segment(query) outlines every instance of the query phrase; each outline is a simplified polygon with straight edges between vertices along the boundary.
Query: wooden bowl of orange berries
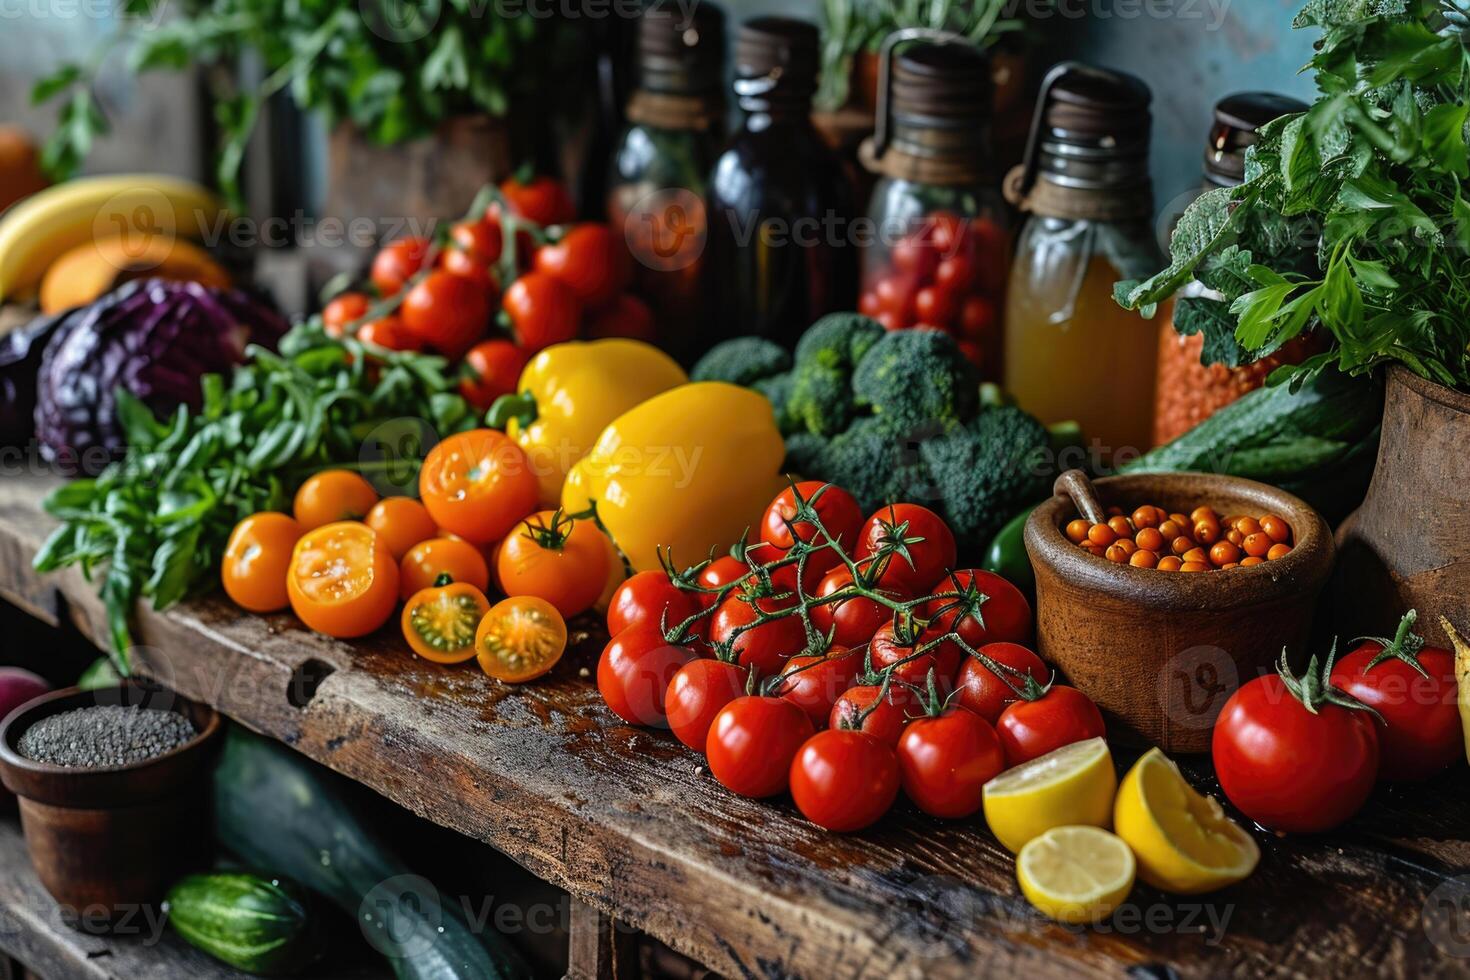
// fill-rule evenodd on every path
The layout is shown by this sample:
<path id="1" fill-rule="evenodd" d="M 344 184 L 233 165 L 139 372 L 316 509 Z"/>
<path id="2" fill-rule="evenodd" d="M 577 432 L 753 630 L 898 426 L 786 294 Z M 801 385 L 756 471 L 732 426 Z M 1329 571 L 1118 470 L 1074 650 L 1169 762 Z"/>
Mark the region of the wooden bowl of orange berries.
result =
<path id="1" fill-rule="evenodd" d="M 1292 655 L 1306 643 L 1317 597 L 1330 575 L 1335 549 L 1328 525 L 1309 505 L 1284 491 L 1246 479 L 1206 474 L 1139 474 L 1089 481 L 1077 470 L 1058 478 L 1055 496 L 1035 509 L 1024 535 L 1036 578 L 1038 653 L 1099 704 L 1115 728 L 1171 752 L 1208 752 L 1213 721 L 1235 688 L 1273 666 L 1285 648 Z"/>

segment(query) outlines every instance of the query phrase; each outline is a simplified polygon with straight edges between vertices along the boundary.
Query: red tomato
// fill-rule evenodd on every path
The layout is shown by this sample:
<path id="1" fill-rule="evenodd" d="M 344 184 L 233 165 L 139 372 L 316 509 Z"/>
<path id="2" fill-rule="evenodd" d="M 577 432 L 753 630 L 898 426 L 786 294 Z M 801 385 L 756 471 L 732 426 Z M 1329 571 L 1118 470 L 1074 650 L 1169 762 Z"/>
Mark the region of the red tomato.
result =
<path id="1" fill-rule="evenodd" d="M 597 667 L 598 688 L 609 708 L 622 719 L 632 724 L 660 727 L 668 727 L 665 698 L 674 674 L 696 657 L 687 646 L 669 644 L 655 625 L 639 624 L 628 628 L 612 638 L 604 649 Z"/>
<path id="2" fill-rule="evenodd" d="M 456 222 L 451 228 L 450 235 L 451 246 L 444 250 L 444 256 L 457 252 L 471 258 L 479 268 L 487 269 L 495 264 L 501 257 L 503 249 L 503 236 L 499 221 L 486 218 Z"/>
<path id="3" fill-rule="evenodd" d="M 1006 757 L 995 731 L 985 720 L 967 711 L 951 709 L 938 716 L 918 719 L 908 725 L 898 742 L 897 753 L 904 791 L 920 810 L 933 816 L 952 819 L 965 817 L 980 811 L 983 785 L 1006 768 Z"/>
<path id="4" fill-rule="evenodd" d="M 1349 709 L 1324 699 L 1309 710 L 1291 689 L 1301 690 L 1299 679 L 1292 677 L 1290 686 L 1280 673 L 1255 678 L 1239 688 L 1227 701 L 1217 719 L 1212 740 L 1212 757 L 1220 784 L 1229 800 L 1252 820 L 1274 831 L 1309 833 L 1330 830 L 1347 820 L 1360 809 L 1371 793 L 1379 767 L 1378 723 L 1369 711 Z M 1318 674 L 1316 657 L 1307 670 Z M 1324 693 L 1347 700 L 1329 688 Z"/>
<path id="5" fill-rule="evenodd" d="M 824 635 L 832 634 L 834 644 L 849 647 L 856 647 L 867 643 L 881 626 L 892 621 L 893 610 L 872 599 L 860 595 L 844 600 L 810 606 L 809 613 L 814 624 Z M 831 596 L 852 583 L 852 576 L 846 565 L 830 570 L 822 579 L 814 594 L 819 598 Z M 885 593 L 896 599 L 896 595 Z"/>
<path id="6" fill-rule="evenodd" d="M 959 328 L 964 337 L 974 339 L 981 338 L 989 334 L 995 326 L 996 317 L 994 304 L 984 297 L 972 295 L 966 298 L 960 308 L 959 315 Z"/>
<path id="7" fill-rule="evenodd" d="M 807 597 L 814 595 L 822 579 L 841 559 L 831 548 L 809 554 L 803 569 L 802 594 Z M 751 566 L 769 565 L 786 557 L 786 552 L 767 542 L 761 541 L 747 547 L 746 556 Z M 770 570 L 770 577 L 777 592 L 794 594 L 797 589 L 798 563 L 792 562 Z"/>
<path id="8" fill-rule="evenodd" d="M 346 327 L 366 315 L 371 304 L 369 297 L 364 294 L 356 292 L 343 292 L 327 303 L 322 313 L 323 328 L 329 336 L 340 337 L 344 335 Z"/>
<path id="9" fill-rule="evenodd" d="M 1000 677 L 982 662 L 968 656 L 963 659 L 956 677 L 957 704 L 971 711 L 993 725 L 1007 706 L 1020 699 L 1011 685 L 1021 689 L 1025 682 L 1023 677 L 1010 674 Z M 1050 671 L 1037 655 L 1026 647 L 1016 643 L 1000 642 L 977 647 L 978 651 L 997 663 L 1025 673 L 1042 686 L 1049 682 Z"/>
<path id="10" fill-rule="evenodd" d="M 882 322 L 885 316 L 889 317 L 894 325 L 888 329 L 901 329 L 913 323 L 913 286 L 911 280 L 897 276 L 889 276 L 878 280 L 873 289 L 878 311 L 874 317 Z"/>
<path id="11" fill-rule="evenodd" d="M 543 227 L 570 222 L 575 216 L 575 208 L 567 190 L 561 182 L 548 176 L 535 176 L 527 183 L 522 183 L 514 178 L 508 179 L 501 184 L 499 189 L 513 213 Z"/>
<path id="12" fill-rule="evenodd" d="M 786 790 L 793 758 L 815 731 L 809 718 L 796 704 L 780 698 L 761 696 L 742 696 L 732 701 L 718 712 L 710 728 L 706 744 L 706 755 L 711 772 L 719 782 L 738 795 L 754 798 L 774 796 Z"/>
<path id="13" fill-rule="evenodd" d="M 534 270 L 558 279 L 569 286 L 586 307 L 593 308 L 609 303 L 623 290 L 631 277 L 631 261 L 625 242 L 605 224 L 589 223 L 572 226 L 557 242 L 543 246 L 535 253 Z"/>
<path id="14" fill-rule="evenodd" d="M 854 497 L 842 488 L 819 481 L 805 481 L 781 491 L 768 507 L 763 516 L 761 534 L 763 540 L 783 551 L 791 548 L 794 543 L 793 534 L 802 541 L 822 543 L 815 524 L 805 520 L 787 524 L 797 516 L 798 498 L 814 511 L 830 537 L 840 542 L 845 549 L 853 547 L 863 523 L 862 511 Z"/>
<path id="15" fill-rule="evenodd" d="M 957 549 L 953 534 L 941 518 L 931 510 L 915 504 L 899 503 L 883 508 L 869 518 L 860 531 L 855 554 L 864 571 L 876 560 L 881 563 L 877 584 L 903 594 L 919 594 L 955 565 Z M 908 558 L 894 550 L 876 558 L 887 544 L 900 545 L 908 551 Z"/>
<path id="16" fill-rule="evenodd" d="M 431 246 L 430 240 L 422 237 L 413 236 L 397 240 L 383 247 L 374 258 L 371 268 L 370 278 L 381 295 L 388 296 L 396 294 L 406 282 L 422 269 Z"/>
<path id="17" fill-rule="evenodd" d="M 932 638 L 954 631 L 972 650 L 993 642 L 1027 643 L 1031 641 L 1033 619 L 1031 607 L 1021 591 L 997 573 L 978 569 L 963 569 L 951 573 L 935 582 L 925 594 L 940 596 L 954 593 L 955 598 L 937 598 L 924 604 L 920 613 L 931 620 L 925 636 Z M 964 658 L 964 651 L 953 643 L 957 663 Z"/>
<path id="18" fill-rule="evenodd" d="M 969 259 L 962 255 L 945 257 L 938 264 L 935 275 L 935 284 L 948 291 L 952 298 L 962 296 L 970 286 L 973 280 L 973 267 Z"/>
<path id="19" fill-rule="evenodd" d="M 947 257 L 960 254 L 967 244 L 966 235 L 968 221 L 952 211 L 936 211 L 927 218 L 927 235 L 932 247 L 939 257 Z"/>
<path id="20" fill-rule="evenodd" d="M 750 574 L 749 566 L 732 556 L 727 555 L 717 558 L 708 564 L 698 575 L 698 582 L 707 589 L 718 589 L 739 581 Z M 700 598 L 709 606 L 718 600 L 714 593 L 704 593 Z"/>
<path id="21" fill-rule="evenodd" d="M 357 339 L 364 343 L 388 350 L 402 351 L 419 350 L 418 340 L 409 333 L 398 316 L 389 315 L 365 323 L 357 330 Z"/>
<path id="22" fill-rule="evenodd" d="M 775 693 L 801 707 L 811 719 L 814 727 L 820 728 L 826 725 L 836 700 L 852 686 L 865 667 L 862 651 L 833 646 L 824 656 L 797 656 L 790 659 L 782 672 L 782 680 Z"/>
<path id="23" fill-rule="evenodd" d="M 946 694 L 953 690 L 954 677 L 959 665 L 960 650 L 953 643 L 942 643 L 920 654 L 920 649 L 938 637 L 924 632 L 911 642 L 905 642 L 897 635 L 892 622 L 886 622 L 876 630 L 869 645 L 872 668 L 876 672 L 905 661 L 891 672 L 896 678 L 914 686 L 924 687 L 932 669 L 940 694 Z"/>
<path id="24" fill-rule="evenodd" d="M 1410 633 L 1416 614 L 1406 614 L 1398 637 L 1364 641 L 1334 665 L 1330 677 L 1330 684 L 1379 712 L 1385 723 L 1377 728 L 1380 756 L 1380 779 L 1395 781 L 1423 780 L 1452 764 L 1461 756 L 1464 743 L 1458 709 L 1453 653 L 1442 648 L 1420 647 L 1422 640 Z"/>
<path id="25" fill-rule="evenodd" d="M 834 704 L 828 723 L 832 729 L 857 728 L 875 736 L 886 744 L 896 747 L 907 721 L 907 713 L 913 704 L 912 697 L 905 689 L 895 686 L 890 687 L 888 695 L 880 701 L 881 686 L 862 685 L 850 688 L 840 696 Z"/>
<path id="26" fill-rule="evenodd" d="M 607 626 L 609 635 L 617 635 L 629 626 L 645 623 L 661 629 L 661 622 L 671 629 L 703 609 L 698 593 L 678 589 L 662 570 L 646 570 L 636 574 L 622 583 L 613 594 L 607 610 Z M 693 627 L 697 631 L 704 625 L 702 620 Z"/>
<path id="27" fill-rule="evenodd" d="M 934 275 L 941 256 L 936 251 L 930 238 L 927 227 L 920 227 L 898 241 L 891 251 L 890 260 L 895 270 L 917 281 L 926 281 Z"/>
<path id="28" fill-rule="evenodd" d="M 797 808 L 811 822 L 829 831 L 850 832 L 863 829 L 878 821 L 892 806 L 899 788 L 899 767 L 892 748 L 874 736 L 854 730 L 830 730 L 818 733 L 805 742 L 792 760 L 789 776 L 790 789 Z"/>
<path id="29" fill-rule="evenodd" d="M 409 290 L 400 309 L 400 316 L 407 331 L 425 346 L 454 360 L 460 359 L 485 333 L 489 325 L 490 309 L 489 300 L 482 286 L 469 279 L 436 269 Z"/>
<path id="30" fill-rule="evenodd" d="M 799 615 L 793 614 L 754 625 L 758 617 L 757 608 L 769 614 L 792 606 L 793 599 L 778 600 L 770 597 L 753 598 L 738 587 L 723 600 L 715 611 L 709 625 L 709 640 L 712 645 L 729 645 L 741 665 L 756 670 L 759 677 L 764 678 L 780 672 L 789 658 L 802 652 L 807 642 L 803 624 Z"/>
<path id="31" fill-rule="evenodd" d="M 655 343 L 658 338 L 653 313 L 643 301 L 628 293 L 619 296 L 608 305 L 594 312 L 591 316 L 585 333 L 589 339 L 624 338 L 640 340 L 649 343 Z"/>
<path id="32" fill-rule="evenodd" d="M 516 279 L 504 293 L 501 304 L 509 317 L 515 339 L 520 346 L 533 353 L 553 344 L 569 341 L 576 337 L 582 313 L 581 303 L 571 289 L 559 280 L 540 272 L 530 272 Z"/>
<path id="33" fill-rule="evenodd" d="M 464 359 L 465 371 L 459 383 L 459 392 L 472 407 L 481 412 L 487 411 L 498 397 L 516 392 L 519 378 L 529 360 L 529 353 L 508 340 L 497 338 L 480 342 L 468 351 Z"/>
<path id="34" fill-rule="evenodd" d="M 1053 684 L 1038 700 L 1018 700 L 1003 710 L 995 726 L 1005 752 L 1008 766 L 1015 766 L 1069 744 L 1096 737 L 1105 737 L 1106 731 L 1100 711 L 1092 700 L 1075 688 Z"/>
<path id="35" fill-rule="evenodd" d="M 868 317 L 873 318 L 877 317 L 881 311 L 881 307 L 876 293 L 870 291 L 866 291 L 861 294 L 858 306 L 859 312 Z"/>
<path id="36" fill-rule="evenodd" d="M 954 320 L 958 312 L 957 306 L 951 294 L 944 290 L 931 286 L 926 286 L 917 291 L 914 298 L 914 307 L 917 320 L 922 323 L 937 326 L 946 326 Z"/>
<path id="37" fill-rule="evenodd" d="M 674 735 L 685 745 L 700 752 L 705 752 L 708 735 L 715 717 L 727 704 L 745 695 L 748 672 L 739 666 L 715 659 L 703 658 L 690 661 L 678 670 L 670 681 L 665 697 L 668 724 Z"/>

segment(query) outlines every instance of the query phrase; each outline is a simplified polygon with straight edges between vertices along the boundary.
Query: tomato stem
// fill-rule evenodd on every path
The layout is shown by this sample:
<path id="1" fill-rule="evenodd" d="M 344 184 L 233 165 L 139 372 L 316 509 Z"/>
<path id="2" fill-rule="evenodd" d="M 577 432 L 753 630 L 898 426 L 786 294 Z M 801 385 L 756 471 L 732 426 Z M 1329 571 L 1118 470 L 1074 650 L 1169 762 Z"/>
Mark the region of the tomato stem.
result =
<path id="1" fill-rule="evenodd" d="M 1317 714 L 1320 707 L 1325 704 L 1338 706 L 1345 709 L 1366 711 L 1383 723 L 1383 718 L 1375 709 L 1330 684 L 1329 679 L 1337 651 L 1337 641 L 1335 637 L 1325 665 L 1321 670 L 1317 656 L 1313 655 L 1304 674 L 1300 676 L 1293 674 L 1288 664 L 1287 653 L 1284 646 L 1278 665 L 1278 673 L 1288 691 L 1312 714 Z"/>
<path id="2" fill-rule="evenodd" d="M 1383 649 L 1369 661 L 1362 670 L 1365 675 L 1381 662 L 1390 659 L 1398 659 L 1409 665 L 1423 677 L 1428 678 L 1429 674 L 1419 662 L 1418 657 L 1424 646 L 1424 638 L 1411 630 L 1417 619 L 1417 610 L 1411 609 L 1400 619 L 1394 638 L 1370 637 L 1358 637 L 1352 642 L 1376 642 Z"/>

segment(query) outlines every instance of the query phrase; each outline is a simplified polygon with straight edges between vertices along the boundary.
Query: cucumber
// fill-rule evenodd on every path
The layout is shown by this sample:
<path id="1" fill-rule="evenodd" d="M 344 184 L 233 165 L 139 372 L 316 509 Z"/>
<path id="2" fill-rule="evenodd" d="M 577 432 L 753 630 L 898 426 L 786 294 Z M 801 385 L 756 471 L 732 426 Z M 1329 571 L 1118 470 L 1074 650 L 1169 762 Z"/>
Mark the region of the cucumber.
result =
<path id="1" fill-rule="evenodd" d="M 220 843 L 251 865 L 281 873 L 331 900 L 359 922 L 370 944 L 386 957 L 399 980 L 518 980 L 532 975 L 517 951 L 488 927 L 477 936 L 465 922 L 457 907 L 427 880 L 416 875 L 364 826 L 338 787 L 342 779 L 272 741 L 231 724 L 214 775 L 216 831 Z"/>
<path id="2" fill-rule="evenodd" d="M 321 955 L 320 939 L 304 893 L 290 882 L 245 873 L 231 872 L 188 875 L 174 884 L 166 895 L 168 922 L 186 941 L 224 963 L 251 974 L 274 976 L 298 972 Z"/>

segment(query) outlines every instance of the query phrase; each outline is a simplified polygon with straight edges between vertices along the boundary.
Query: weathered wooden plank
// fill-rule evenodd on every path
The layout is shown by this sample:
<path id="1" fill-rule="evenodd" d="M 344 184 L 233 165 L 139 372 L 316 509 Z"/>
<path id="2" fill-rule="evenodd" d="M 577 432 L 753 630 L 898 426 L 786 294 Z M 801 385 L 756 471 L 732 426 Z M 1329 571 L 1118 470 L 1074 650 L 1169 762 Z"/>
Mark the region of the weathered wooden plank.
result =
<path id="1" fill-rule="evenodd" d="M 423 817 L 493 845 L 603 914 L 650 933 L 726 976 L 952 977 L 1025 972 L 1027 976 L 1116 976 L 1122 969 L 1171 969 L 1181 976 L 1361 974 L 1470 977 L 1470 959 L 1450 954 L 1437 916 L 1470 915 L 1470 905 L 1438 902 L 1470 866 L 1464 818 L 1470 807 L 1464 770 L 1426 787 L 1381 792 L 1363 815 L 1330 837 L 1283 840 L 1266 837 L 1261 870 L 1246 883 L 1202 899 L 1172 898 L 1142 885 L 1116 919 L 1098 929 L 1069 929 L 1038 918 L 1016 891 L 1012 861 L 977 821 L 932 821 L 903 804 L 869 833 L 830 835 L 802 821 L 788 801 L 760 803 L 737 799 L 713 782 L 699 758 L 666 735 L 617 724 L 590 682 L 599 640 L 583 635 L 552 675 L 530 686 L 501 687 L 472 668 L 444 669 L 415 659 L 388 633 L 348 644 L 310 634 L 291 615 L 247 616 L 215 597 L 192 602 L 163 614 L 139 611 L 140 669 L 365 784 Z M 88 636 L 103 636 L 101 608 L 75 573 L 38 579 L 27 562 L 49 525 L 36 506 L 48 480 L 24 478 L 0 483 L 0 597 L 73 620 Z"/>
<path id="2" fill-rule="evenodd" d="M 571 911 L 567 980 L 630 980 L 640 975 L 636 935 L 611 917 L 581 902 L 574 902 Z"/>

